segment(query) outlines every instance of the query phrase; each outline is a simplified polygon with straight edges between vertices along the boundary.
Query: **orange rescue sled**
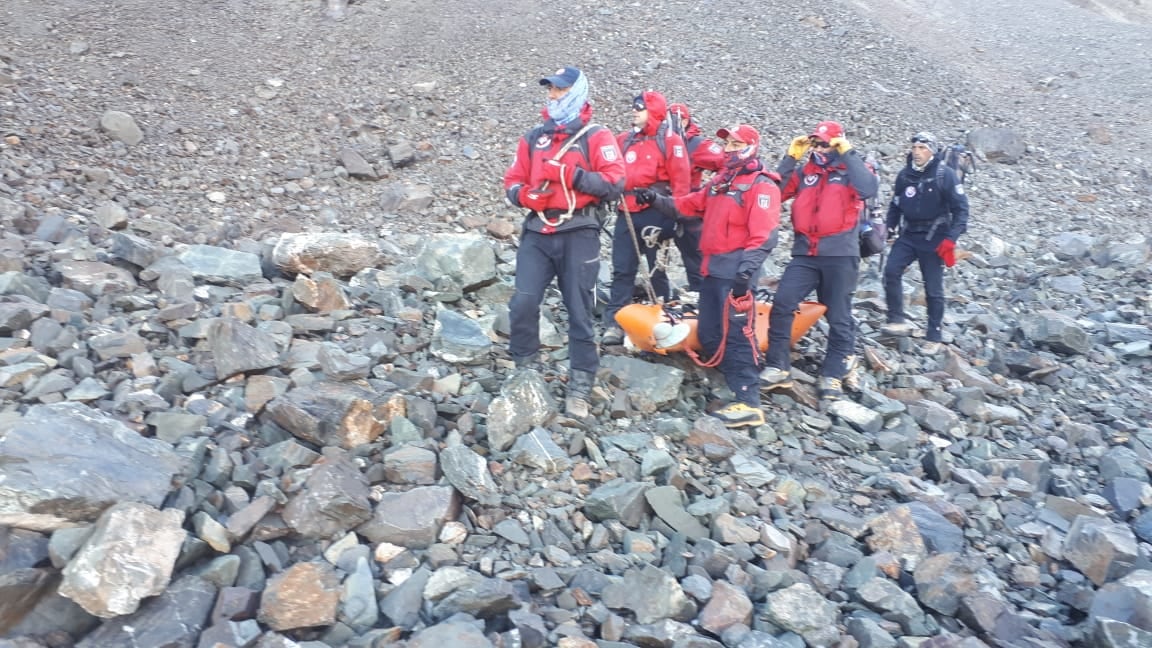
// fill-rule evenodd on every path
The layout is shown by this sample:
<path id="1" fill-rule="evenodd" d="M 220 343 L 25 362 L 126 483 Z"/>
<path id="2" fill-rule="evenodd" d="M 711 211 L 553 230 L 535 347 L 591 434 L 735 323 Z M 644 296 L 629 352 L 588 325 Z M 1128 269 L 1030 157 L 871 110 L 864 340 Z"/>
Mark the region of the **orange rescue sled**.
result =
<path id="1" fill-rule="evenodd" d="M 689 330 L 686 339 L 668 346 L 659 345 L 655 334 L 658 324 L 674 323 L 662 306 L 655 304 L 631 304 L 618 311 L 615 318 L 632 343 L 641 350 L 665 355 L 671 352 L 682 352 L 687 348 L 703 352 L 696 331 L 698 323 L 694 314 L 687 314 L 676 323 L 688 324 Z M 792 326 L 791 341 L 793 345 L 806 334 L 826 310 L 825 306 L 817 302 L 801 302 Z M 756 334 L 759 348 L 762 352 L 767 350 L 768 342 L 769 314 L 772 308 L 771 304 L 756 302 Z"/>

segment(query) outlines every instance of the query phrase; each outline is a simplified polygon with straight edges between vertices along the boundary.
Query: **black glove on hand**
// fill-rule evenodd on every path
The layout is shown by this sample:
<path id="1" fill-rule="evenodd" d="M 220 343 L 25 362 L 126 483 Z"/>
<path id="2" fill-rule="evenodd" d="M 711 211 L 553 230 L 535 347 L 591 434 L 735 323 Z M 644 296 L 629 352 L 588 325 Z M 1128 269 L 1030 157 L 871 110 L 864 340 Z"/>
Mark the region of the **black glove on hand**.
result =
<path id="1" fill-rule="evenodd" d="M 638 205 L 649 205 L 653 203 L 658 195 L 655 191 L 650 188 L 643 188 L 634 190 L 634 197 Z"/>
<path id="2" fill-rule="evenodd" d="M 733 280 L 731 290 L 732 297 L 741 297 L 748 293 L 750 278 L 750 274 L 740 273 Z"/>

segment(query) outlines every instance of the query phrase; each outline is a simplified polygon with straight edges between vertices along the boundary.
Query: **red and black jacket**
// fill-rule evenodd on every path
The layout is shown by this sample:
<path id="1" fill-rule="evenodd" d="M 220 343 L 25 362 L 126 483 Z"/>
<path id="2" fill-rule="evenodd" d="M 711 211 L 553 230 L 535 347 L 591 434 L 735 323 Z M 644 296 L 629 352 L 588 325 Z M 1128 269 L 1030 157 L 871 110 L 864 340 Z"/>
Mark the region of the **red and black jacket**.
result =
<path id="1" fill-rule="evenodd" d="M 757 158 L 733 174 L 719 174 L 699 190 L 670 201 L 657 201 L 662 212 L 668 214 L 669 210 L 665 208 L 670 202 L 678 215 L 687 218 L 701 218 L 703 222 L 700 244 L 703 261 L 700 271 L 705 275 L 729 280 L 742 273 L 754 274 L 777 243 L 780 218 L 781 197 L 777 174 L 765 171 Z"/>
<path id="2" fill-rule="evenodd" d="M 575 166 L 578 170 L 573 180 L 572 206 L 561 187 L 549 186 L 546 216 L 553 219 L 573 208 L 573 217 L 558 227 L 549 226 L 533 212 L 528 215 L 524 223 L 525 229 L 546 234 L 586 228 L 599 228 L 600 222 L 588 207 L 618 199 L 624 184 L 625 167 L 618 145 L 610 130 L 595 124 L 560 159 L 561 163 Z M 516 155 L 504 178 L 504 186 L 508 200 L 514 205 L 523 206 L 519 199 L 522 190 L 539 188 L 543 182 L 543 167 L 556 155 L 566 142 L 590 122 L 592 111 L 590 104 L 585 104 L 579 119 L 561 127 L 549 120 L 534 128 L 519 140 Z"/>
<path id="3" fill-rule="evenodd" d="M 648 113 L 648 120 L 642 131 L 629 130 L 617 136 L 626 167 L 623 203 L 631 213 L 648 208 L 636 203 L 633 190 L 643 188 L 653 188 L 666 195 L 678 196 L 686 194 L 691 190 L 691 168 L 684 138 L 666 128 L 667 106 L 664 97 L 657 92 L 647 91 L 642 94 Z"/>
<path id="4" fill-rule="evenodd" d="M 791 209 L 792 222 L 795 233 L 792 256 L 859 256 L 858 228 L 864 201 L 877 193 L 879 180 L 854 149 L 842 155 L 830 150 L 827 164 L 822 166 L 809 159 L 802 169 L 796 170 L 797 161 L 786 155 L 777 167 L 785 182 L 782 200 L 794 199 Z"/>

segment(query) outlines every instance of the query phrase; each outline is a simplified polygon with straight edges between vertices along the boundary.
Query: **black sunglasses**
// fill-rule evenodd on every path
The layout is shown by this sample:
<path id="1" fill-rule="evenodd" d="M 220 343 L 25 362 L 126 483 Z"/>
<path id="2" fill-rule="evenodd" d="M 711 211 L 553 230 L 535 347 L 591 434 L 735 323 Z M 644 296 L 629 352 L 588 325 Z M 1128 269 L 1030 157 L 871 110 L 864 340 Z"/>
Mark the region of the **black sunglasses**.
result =
<path id="1" fill-rule="evenodd" d="M 647 108 L 645 103 L 642 99 L 638 98 L 633 101 L 632 109 L 635 111 L 642 111 L 647 110 Z"/>

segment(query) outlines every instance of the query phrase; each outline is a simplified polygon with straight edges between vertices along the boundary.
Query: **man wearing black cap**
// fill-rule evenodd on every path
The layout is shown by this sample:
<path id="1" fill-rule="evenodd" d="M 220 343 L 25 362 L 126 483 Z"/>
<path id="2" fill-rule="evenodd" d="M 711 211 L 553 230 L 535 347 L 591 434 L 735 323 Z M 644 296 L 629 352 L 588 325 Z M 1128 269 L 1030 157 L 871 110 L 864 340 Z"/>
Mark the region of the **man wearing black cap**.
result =
<path id="1" fill-rule="evenodd" d="M 664 196 L 651 189 L 637 190 L 636 199 L 642 204 L 651 204 L 662 214 L 671 218 L 702 219 L 701 249 L 703 256 L 697 334 L 703 350 L 710 358 L 701 362 L 706 366 L 718 366 L 735 401 L 711 413 L 729 428 L 751 427 L 764 424 L 758 376 L 759 346 L 755 334 L 755 301 L 751 291 L 758 282 L 763 262 L 777 243 L 780 205 L 779 175 L 765 170 L 758 156 L 760 135 L 751 125 L 742 124 L 717 130 L 717 136 L 725 142 L 725 166 L 699 190 L 677 198 Z"/>
<path id="2" fill-rule="evenodd" d="M 936 155 L 937 145 L 935 137 L 926 131 L 913 135 L 906 165 L 896 177 L 886 222 L 890 234 L 899 231 L 899 236 L 890 251 L 884 270 L 884 282 L 888 323 L 881 328 L 882 333 L 895 336 L 909 336 L 914 327 L 904 319 L 902 274 L 913 261 L 917 261 L 923 278 L 927 311 L 926 344 L 921 348 L 925 354 L 935 354 L 941 349 L 942 323 L 945 307 L 943 280 L 945 266 L 952 267 L 955 262 L 955 241 L 966 232 L 969 213 L 969 205 L 963 184 L 952 169 Z"/>
<path id="3" fill-rule="evenodd" d="M 572 417 L 583 419 L 589 416 L 589 400 L 599 360 L 592 309 L 600 256 L 598 204 L 618 198 L 624 183 L 624 163 L 617 143 L 609 129 L 590 123 L 592 108 L 588 101 L 589 85 L 585 75 L 576 67 L 566 67 L 539 81 L 548 91 L 544 121 L 519 140 L 516 155 L 503 180 L 507 198 L 513 205 L 528 209 L 518 250 L 514 294 L 509 305 L 510 329 L 509 353 L 518 366 L 533 366 L 539 361 L 539 310 L 549 284 L 556 278 L 568 315 L 570 368 L 565 411 Z"/>
<path id="4" fill-rule="evenodd" d="M 688 193 L 690 186 L 690 166 L 686 146 L 680 134 L 666 128 L 667 104 L 663 94 L 648 90 L 633 99 L 633 128 L 619 135 L 618 139 L 625 162 L 625 191 L 613 234 L 612 257 L 613 274 L 609 302 L 604 313 L 605 333 L 601 342 L 606 345 L 622 345 L 624 334 L 613 318 L 620 309 L 632 302 L 640 261 L 639 252 L 644 254 L 648 264 L 654 297 L 666 301 L 671 298 L 669 281 L 665 270 L 657 267 L 657 256 L 661 244 L 675 236 L 675 224 L 636 200 L 635 191 L 650 188 L 664 195 L 680 196 Z"/>
<path id="5" fill-rule="evenodd" d="M 853 355 L 856 337 L 856 324 L 851 311 L 859 273 L 860 254 L 858 228 L 864 200 L 877 194 L 879 180 L 845 137 L 843 126 L 835 121 L 823 121 L 809 134 L 794 138 L 777 168 L 785 182 L 782 200 L 795 198 L 790 211 L 795 234 L 791 259 L 780 280 L 771 309 L 766 367 L 760 374 L 762 385 L 769 390 L 791 386 L 790 337 L 795 314 L 802 300 L 815 289 L 818 301 L 827 307 L 825 317 L 829 326 L 825 357 L 820 370 L 820 397 L 831 400 L 843 397 L 842 381 L 849 369 L 849 358 Z"/>

